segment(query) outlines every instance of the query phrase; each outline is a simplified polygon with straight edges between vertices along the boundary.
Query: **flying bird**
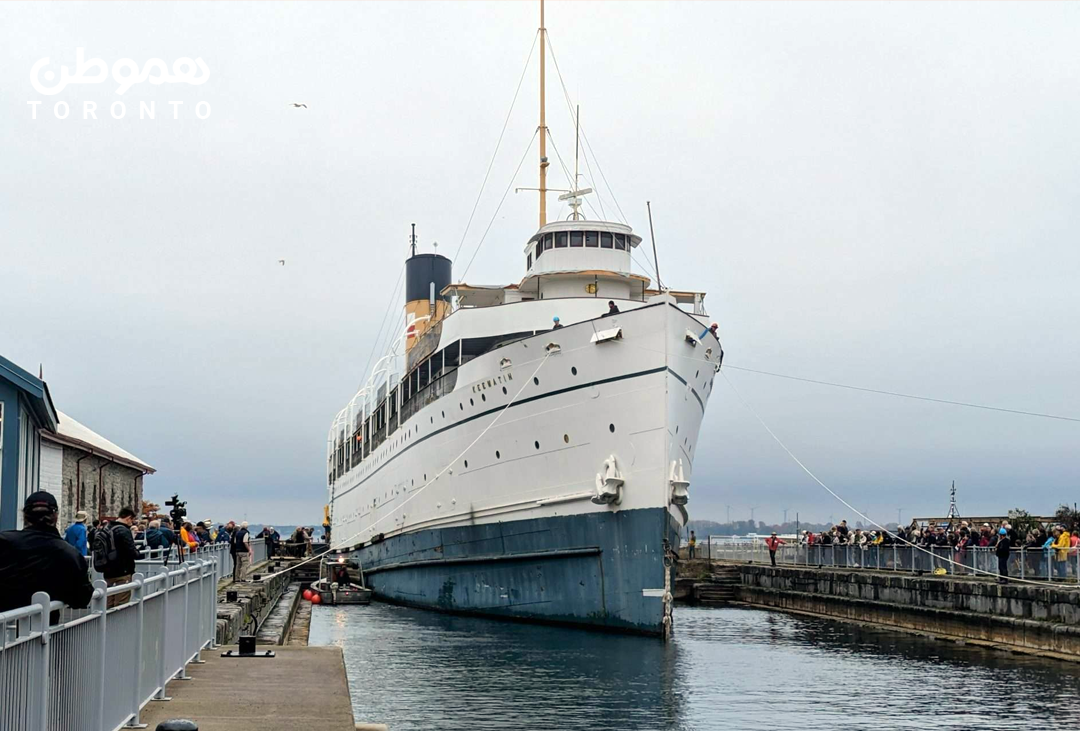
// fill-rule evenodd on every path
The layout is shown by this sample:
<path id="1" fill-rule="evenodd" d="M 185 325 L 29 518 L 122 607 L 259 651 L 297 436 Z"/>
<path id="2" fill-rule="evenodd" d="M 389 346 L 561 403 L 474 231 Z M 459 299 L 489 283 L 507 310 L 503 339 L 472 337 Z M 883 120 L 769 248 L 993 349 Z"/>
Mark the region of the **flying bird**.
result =
<path id="1" fill-rule="evenodd" d="M 295 108 L 299 108 L 304 107 L 302 108 L 307 108 L 307 107 L 306 103 L 291 103 L 291 106 Z"/>
<path id="2" fill-rule="evenodd" d="M 285 264 L 285 259 L 279 259 L 278 261 L 280 265 L 284 266 Z"/>

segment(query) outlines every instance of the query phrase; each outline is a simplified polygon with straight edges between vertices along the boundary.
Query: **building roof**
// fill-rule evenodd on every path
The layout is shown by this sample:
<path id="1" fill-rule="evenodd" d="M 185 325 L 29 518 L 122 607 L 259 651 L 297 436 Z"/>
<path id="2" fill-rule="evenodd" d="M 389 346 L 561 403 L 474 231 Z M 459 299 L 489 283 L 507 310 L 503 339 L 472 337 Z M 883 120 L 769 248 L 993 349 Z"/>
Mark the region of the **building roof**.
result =
<path id="1" fill-rule="evenodd" d="M 106 456 L 113 459 L 117 462 L 148 473 L 155 473 L 155 469 L 135 456 L 93 431 L 78 421 L 63 412 L 58 412 L 59 422 L 55 432 L 43 432 L 42 436 L 52 441 L 82 449 L 96 455 Z"/>
<path id="2" fill-rule="evenodd" d="M 0 377 L 11 383 L 25 394 L 30 406 L 34 412 L 36 417 L 45 429 L 55 430 L 57 426 L 57 413 L 54 406 L 46 383 L 0 355 Z"/>

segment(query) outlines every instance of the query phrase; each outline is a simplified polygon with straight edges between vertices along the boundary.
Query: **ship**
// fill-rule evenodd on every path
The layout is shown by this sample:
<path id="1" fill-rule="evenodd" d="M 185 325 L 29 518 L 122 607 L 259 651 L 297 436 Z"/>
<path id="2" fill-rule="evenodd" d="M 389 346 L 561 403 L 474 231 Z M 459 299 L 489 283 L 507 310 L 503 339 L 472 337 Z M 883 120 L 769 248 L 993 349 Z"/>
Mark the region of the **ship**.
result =
<path id="1" fill-rule="evenodd" d="M 438 253 L 417 253 L 415 228 L 404 269 L 404 330 L 332 422 L 326 442 L 330 548 L 359 563 L 376 600 L 441 611 L 669 637 L 672 631 L 672 596 L 680 535 L 687 522 L 691 479 L 703 417 L 724 357 L 716 326 L 706 315 L 703 292 L 675 290 L 632 270 L 632 259 L 643 239 L 625 223 L 586 218 L 577 169 L 563 199 L 572 209 L 566 220 L 547 220 L 547 182 L 544 3 L 540 6 L 539 226 L 524 242 L 524 273 L 518 281 L 496 286 L 453 281 L 453 261 Z"/>

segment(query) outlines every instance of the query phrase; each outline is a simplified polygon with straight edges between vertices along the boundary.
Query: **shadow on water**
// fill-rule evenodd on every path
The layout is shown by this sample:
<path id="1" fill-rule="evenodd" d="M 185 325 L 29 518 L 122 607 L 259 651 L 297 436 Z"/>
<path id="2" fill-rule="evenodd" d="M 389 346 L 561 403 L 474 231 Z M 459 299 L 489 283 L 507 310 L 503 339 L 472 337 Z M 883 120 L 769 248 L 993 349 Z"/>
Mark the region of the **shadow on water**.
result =
<path id="1" fill-rule="evenodd" d="M 847 728 L 1008 728 L 1076 726 L 1080 679 L 1078 666 L 827 621 L 756 610 L 677 608 L 677 639 L 668 645 L 656 639 L 454 616 L 375 603 L 367 607 L 315 608 L 310 643 L 342 645 L 357 720 L 387 723 L 393 729 L 735 729 L 780 726 L 842 725 Z"/>

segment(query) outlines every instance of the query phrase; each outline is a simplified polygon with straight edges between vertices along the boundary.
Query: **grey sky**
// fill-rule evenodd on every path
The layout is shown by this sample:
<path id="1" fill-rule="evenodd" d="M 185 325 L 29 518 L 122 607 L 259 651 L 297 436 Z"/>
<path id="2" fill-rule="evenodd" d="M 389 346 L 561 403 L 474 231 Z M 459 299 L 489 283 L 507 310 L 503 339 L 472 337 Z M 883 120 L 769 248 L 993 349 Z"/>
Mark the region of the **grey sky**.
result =
<path id="1" fill-rule="evenodd" d="M 179 489 L 201 515 L 287 522 L 315 521 L 324 500 L 324 442 L 329 421 L 355 389 L 405 254 L 409 224 L 416 221 L 423 248 L 455 253 L 538 23 L 534 3 L 0 4 L 0 352 L 32 371 L 42 362 L 57 406 L 159 468 L 146 487 L 153 499 Z M 672 287 L 705 290 L 731 365 L 1078 417 L 1080 174 L 1080 11 L 1074 3 L 548 3 L 550 38 L 592 145 L 630 223 L 646 237 L 645 199 L 653 201 L 662 276 Z M 1079 425 L 860 394 L 733 371 L 727 375 L 779 435 L 826 482 L 880 519 L 942 512 L 954 478 L 966 513 L 1020 506 L 1041 512 L 1077 498 Z M 850 514 L 800 472 L 726 388 L 719 384 L 704 425 L 691 493 L 693 518 L 749 517 L 778 521 L 784 507 L 816 521 Z M 118 97 L 112 84 L 72 86 L 50 98 L 30 85 L 30 69 L 39 58 L 73 66 L 77 46 L 103 60 L 202 57 L 212 74 L 204 86 L 140 84 Z M 535 229 L 536 198 L 511 192 L 467 277 L 471 282 L 507 283 L 522 277 L 522 245 Z M 537 123 L 535 56 L 455 275 L 473 251 Z M 569 165 L 574 131 L 553 70 L 549 77 L 549 126 Z M 536 185 L 535 146 L 515 184 Z M 138 120 L 139 102 L 157 100 L 157 119 Z M 113 120 L 107 110 L 118 98 L 128 106 L 125 120 Z M 98 103 L 98 121 L 81 119 L 86 100 Z M 66 121 L 52 116 L 58 99 L 73 107 Z M 212 105 L 209 120 L 195 118 L 198 101 Z M 173 121 L 169 100 L 185 102 Z M 42 100 L 35 121 L 26 102 Z M 601 180 L 606 213 L 614 206 Z"/>

